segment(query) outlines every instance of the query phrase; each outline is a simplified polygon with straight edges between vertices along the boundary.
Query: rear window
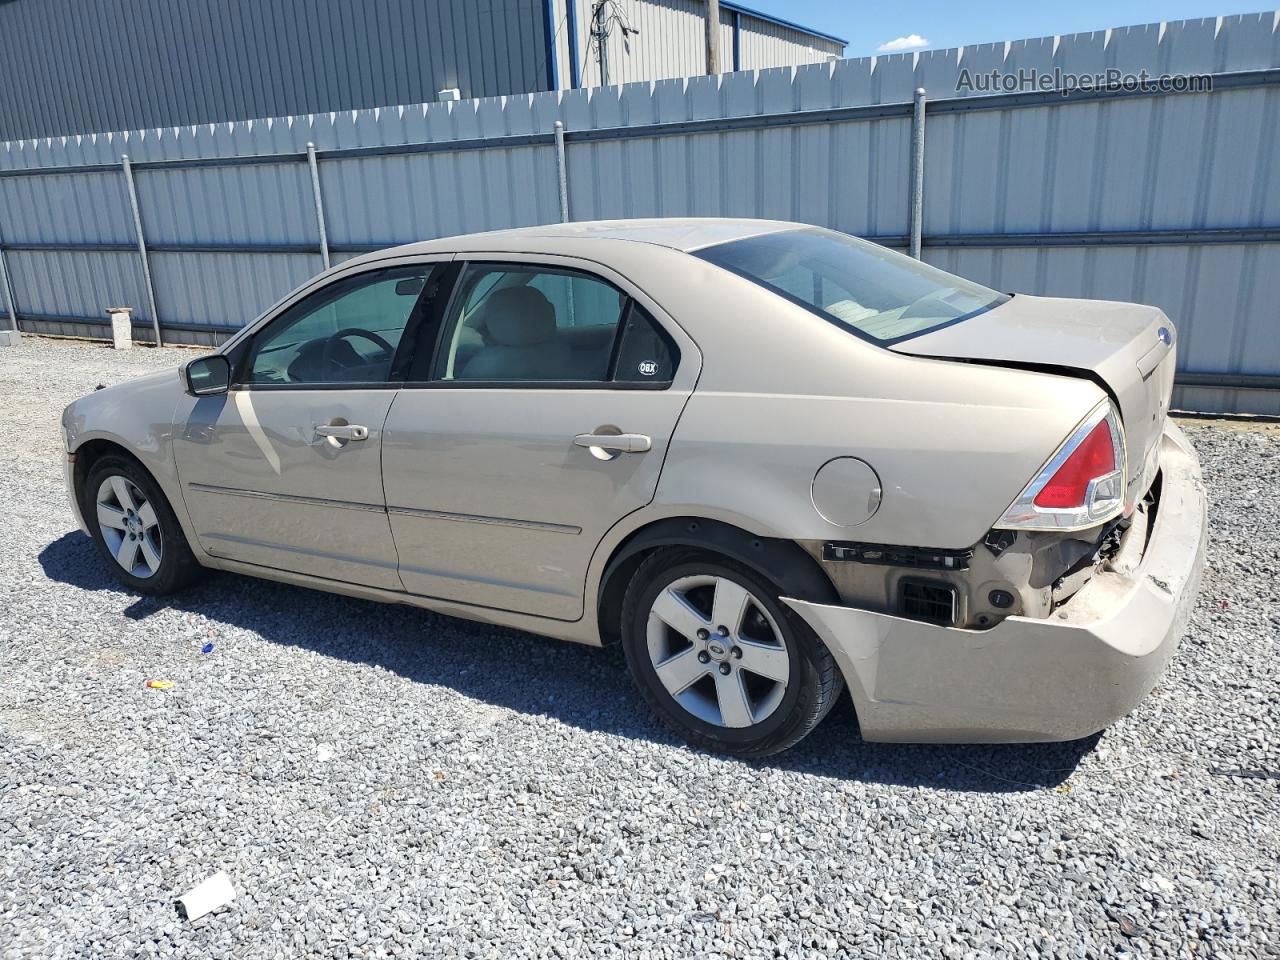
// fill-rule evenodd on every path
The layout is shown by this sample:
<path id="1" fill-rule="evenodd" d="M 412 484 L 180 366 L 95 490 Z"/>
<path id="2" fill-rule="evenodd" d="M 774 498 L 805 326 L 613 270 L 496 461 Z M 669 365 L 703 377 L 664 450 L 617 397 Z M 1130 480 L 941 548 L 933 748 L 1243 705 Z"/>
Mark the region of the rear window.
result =
<path id="1" fill-rule="evenodd" d="M 1008 296 L 868 241 L 819 227 L 771 233 L 717 245 L 698 251 L 695 255 L 740 275 L 876 343 L 890 344 L 972 317 L 1008 300 Z"/>

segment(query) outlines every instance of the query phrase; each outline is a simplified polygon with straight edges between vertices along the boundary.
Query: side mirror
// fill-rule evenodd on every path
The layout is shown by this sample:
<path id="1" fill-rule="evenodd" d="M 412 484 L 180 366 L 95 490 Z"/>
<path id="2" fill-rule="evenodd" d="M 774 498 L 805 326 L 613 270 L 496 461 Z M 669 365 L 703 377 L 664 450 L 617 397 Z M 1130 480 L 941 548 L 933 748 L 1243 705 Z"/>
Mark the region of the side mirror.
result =
<path id="1" fill-rule="evenodd" d="M 223 394 L 228 390 L 230 379 L 230 363 L 226 356 L 216 354 L 198 358 L 188 362 L 184 370 L 188 392 L 196 397 Z"/>

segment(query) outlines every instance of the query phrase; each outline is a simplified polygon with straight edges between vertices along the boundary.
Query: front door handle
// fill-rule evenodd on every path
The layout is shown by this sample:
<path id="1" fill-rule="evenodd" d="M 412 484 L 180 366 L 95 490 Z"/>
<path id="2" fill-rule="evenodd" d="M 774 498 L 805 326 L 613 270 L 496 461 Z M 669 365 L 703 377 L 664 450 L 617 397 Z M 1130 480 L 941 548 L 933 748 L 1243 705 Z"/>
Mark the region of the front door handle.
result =
<path id="1" fill-rule="evenodd" d="M 352 424 L 322 424 L 315 427 L 316 435 L 337 440 L 343 440 L 362 441 L 368 439 L 369 433 L 367 426 Z"/>
<path id="2" fill-rule="evenodd" d="M 650 436 L 638 434 L 601 434 L 589 433 L 575 436 L 573 441 L 575 445 L 591 449 L 593 453 L 597 450 L 627 453 L 641 453 L 649 451 L 653 445 Z"/>

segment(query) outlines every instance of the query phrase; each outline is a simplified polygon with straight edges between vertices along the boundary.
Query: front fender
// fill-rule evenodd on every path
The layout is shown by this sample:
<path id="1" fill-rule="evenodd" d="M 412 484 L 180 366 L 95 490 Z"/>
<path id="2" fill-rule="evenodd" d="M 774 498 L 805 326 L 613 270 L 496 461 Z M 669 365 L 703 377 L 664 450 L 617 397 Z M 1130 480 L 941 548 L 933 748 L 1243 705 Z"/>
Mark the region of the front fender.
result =
<path id="1" fill-rule="evenodd" d="M 78 485 L 88 470 L 88 461 L 82 459 L 103 449 L 104 444 L 120 448 L 140 462 L 156 481 L 170 504 L 196 556 L 204 558 L 190 523 L 176 467 L 173 448 L 175 430 L 174 415 L 186 395 L 180 367 L 149 375 L 91 393 L 72 402 L 64 411 L 62 421 L 69 461 L 68 478 L 69 492 L 75 503 L 80 502 Z"/>

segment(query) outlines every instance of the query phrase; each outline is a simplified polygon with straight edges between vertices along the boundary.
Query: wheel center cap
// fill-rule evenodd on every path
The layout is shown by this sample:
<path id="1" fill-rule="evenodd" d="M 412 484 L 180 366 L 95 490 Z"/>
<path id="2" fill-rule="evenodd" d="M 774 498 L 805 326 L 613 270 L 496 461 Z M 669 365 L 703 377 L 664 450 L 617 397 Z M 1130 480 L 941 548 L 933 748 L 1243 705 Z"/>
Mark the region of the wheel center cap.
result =
<path id="1" fill-rule="evenodd" d="M 712 659 L 719 661 L 725 659 L 728 654 L 728 649 L 724 644 L 717 640 L 713 640 L 708 643 L 707 650 Z"/>

